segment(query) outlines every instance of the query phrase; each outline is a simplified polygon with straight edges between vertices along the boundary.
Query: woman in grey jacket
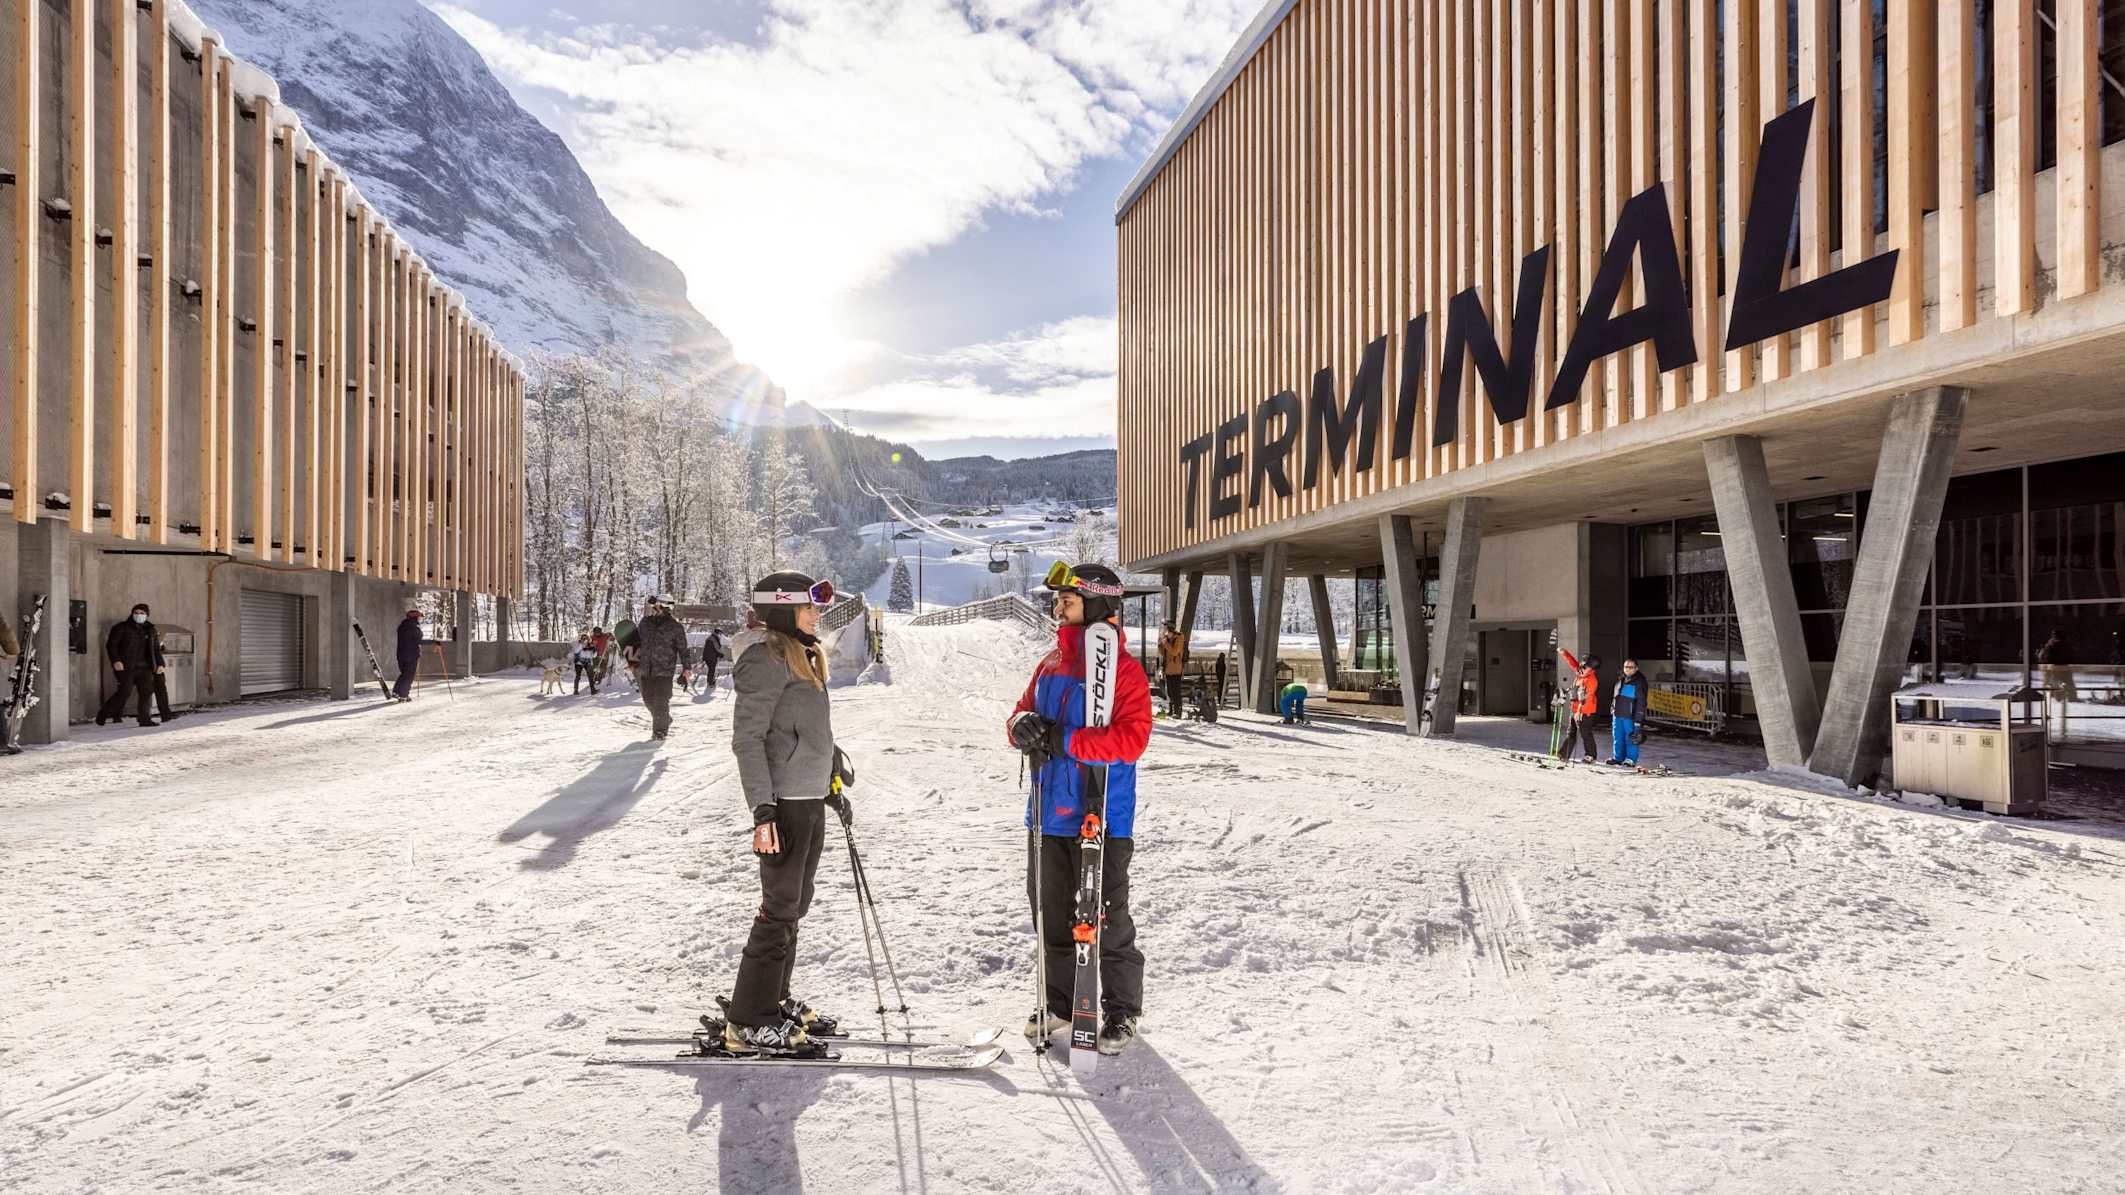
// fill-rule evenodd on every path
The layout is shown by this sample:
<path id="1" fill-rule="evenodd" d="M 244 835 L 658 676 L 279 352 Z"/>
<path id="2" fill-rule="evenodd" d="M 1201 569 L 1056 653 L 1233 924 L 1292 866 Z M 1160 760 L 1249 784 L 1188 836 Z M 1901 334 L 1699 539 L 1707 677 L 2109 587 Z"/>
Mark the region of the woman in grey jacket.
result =
<path id="1" fill-rule="evenodd" d="M 832 586 L 794 572 L 778 572 L 761 579 L 754 587 L 753 604 L 768 629 L 764 638 L 745 649 L 733 666 L 733 746 L 744 794 L 754 821 L 752 847 L 759 860 L 762 897 L 725 1013 L 724 1046 L 733 1053 L 786 1053 L 803 1049 L 814 1012 L 789 991 L 799 924 L 811 902 L 824 839 L 826 809 L 830 804 L 845 823 L 850 814 L 845 796 L 829 794 L 836 765 L 824 653 L 815 637 L 820 605 L 832 600 Z"/>

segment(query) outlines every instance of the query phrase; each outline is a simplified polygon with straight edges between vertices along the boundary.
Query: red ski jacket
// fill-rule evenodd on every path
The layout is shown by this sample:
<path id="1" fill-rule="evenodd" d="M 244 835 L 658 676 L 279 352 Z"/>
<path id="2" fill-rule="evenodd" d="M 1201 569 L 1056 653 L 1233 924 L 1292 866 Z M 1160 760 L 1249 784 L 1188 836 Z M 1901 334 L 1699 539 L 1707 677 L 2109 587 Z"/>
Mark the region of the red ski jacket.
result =
<path id="1" fill-rule="evenodd" d="M 1042 802 L 1041 831 L 1044 835 L 1077 836 L 1084 816 L 1083 764 L 1107 764 L 1107 836 L 1117 838 L 1132 838 L 1136 791 L 1136 762 L 1147 748 L 1154 720 L 1148 680 L 1139 661 L 1124 650 L 1119 656 L 1113 707 L 1109 725 L 1102 727 L 1085 726 L 1084 626 L 1059 626 L 1056 647 L 1043 658 L 1012 714 L 1031 710 L 1064 727 L 1066 758 L 1047 761 L 1039 777 Z M 1033 825 L 1029 807 L 1027 826 Z"/>

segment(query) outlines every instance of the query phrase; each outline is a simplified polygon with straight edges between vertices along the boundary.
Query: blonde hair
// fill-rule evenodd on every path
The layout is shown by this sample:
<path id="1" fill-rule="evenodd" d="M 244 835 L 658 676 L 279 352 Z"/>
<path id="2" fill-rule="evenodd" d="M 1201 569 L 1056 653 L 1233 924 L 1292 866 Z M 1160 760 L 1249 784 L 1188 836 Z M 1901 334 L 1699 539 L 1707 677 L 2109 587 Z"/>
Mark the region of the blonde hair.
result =
<path id="1" fill-rule="evenodd" d="M 826 687 L 826 672 L 822 654 L 814 648 L 809 648 L 794 637 L 778 630 L 769 629 L 766 633 L 793 676 L 809 680 L 815 688 L 823 691 Z"/>

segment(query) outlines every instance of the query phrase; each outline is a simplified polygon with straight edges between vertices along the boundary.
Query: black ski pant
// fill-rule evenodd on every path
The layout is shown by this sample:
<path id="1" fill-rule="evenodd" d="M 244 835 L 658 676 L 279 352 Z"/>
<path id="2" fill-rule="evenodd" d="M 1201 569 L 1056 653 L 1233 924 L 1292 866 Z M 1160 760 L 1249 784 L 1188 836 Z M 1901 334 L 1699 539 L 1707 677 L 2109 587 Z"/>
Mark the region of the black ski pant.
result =
<path id="1" fill-rule="evenodd" d="M 1074 988 L 1074 952 L 1072 936 L 1083 839 L 1077 837 L 1028 834 L 1028 897 L 1036 906 L 1045 940 L 1047 998 L 1050 1013 L 1065 1019 L 1070 1018 Z M 1141 1014 L 1144 958 L 1136 943 L 1136 928 L 1129 907 L 1129 868 L 1133 853 L 1132 838 L 1108 838 L 1105 843 L 1102 877 L 1104 915 L 1100 946 L 1100 996 L 1103 1015 L 1137 1016 Z M 1040 870 L 1038 895 L 1034 891 L 1033 870 L 1036 850 Z"/>
<path id="2" fill-rule="evenodd" d="M 671 724 L 670 704 L 675 679 L 670 675 L 643 675 L 638 678 L 638 686 L 644 703 L 652 717 L 653 734 L 662 735 L 668 732 Z"/>
<path id="3" fill-rule="evenodd" d="M 583 682 L 587 674 L 590 680 L 591 692 L 595 695 L 598 691 L 599 673 L 595 665 L 577 661 L 574 666 L 574 692 L 579 694 L 582 689 Z"/>
<path id="4" fill-rule="evenodd" d="M 398 674 L 393 691 L 396 696 L 403 699 L 410 697 L 412 687 L 417 676 L 419 665 L 419 655 L 409 657 L 400 657 L 397 662 L 398 666 Z"/>
<path id="5" fill-rule="evenodd" d="M 1169 714 L 1177 718 L 1183 713 L 1183 678 L 1177 674 L 1164 675 L 1164 689 L 1167 701 Z"/>
<path id="6" fill-rule="evenodd" d="M 1560 754 L 1561 759 L 1568 760 L 1572 757 L 1575 741 L 1583 746 L 1584 758 L 1597 759 L 1595 740 L 1594 716 L 1590 715 L 1574 715 L 1567 727 Z"/>
<path id="7" fill-rule="evenodd" d="M 741 1025 L 768 1025 L 779 1021 L 781 1002 L 790 996 L 799 926 L 814 897 L 816 874 L 823 849 L 827 813 L 823 799 L 779 801 L 779 831 L 783 850 L 776 855 L 758 855 L 762 900 L 743 952 L 728 1011 L 731 1021 Z"/>
<path id="8" fill-rule="evenodd" d="M 98 716 L 99 721 L 122 718 L 129 696 L 134 700 L 137 720 L 144 725 L 150 723 L 151 705 L 155 691 L 155 675 L 151 666 L 136 666 L 114 672 L 116 687 L 100 708 Z"/>

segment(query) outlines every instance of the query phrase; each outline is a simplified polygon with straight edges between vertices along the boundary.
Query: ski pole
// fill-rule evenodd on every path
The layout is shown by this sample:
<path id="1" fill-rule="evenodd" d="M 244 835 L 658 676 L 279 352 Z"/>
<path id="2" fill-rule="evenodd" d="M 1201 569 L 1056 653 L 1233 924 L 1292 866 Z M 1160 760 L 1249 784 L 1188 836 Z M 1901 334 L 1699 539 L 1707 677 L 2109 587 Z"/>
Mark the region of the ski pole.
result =
<path id="1" fill-rule="evenodd" d="M 899 1012 L 905 1023 L 910 1012 L 895 965 L 891 957 L 889 945 L 875 899 L 868 881 L 868 876 L 854 845 L 852 829 L 845 825 L 844 830 L 849 842 L 852 861 L 855 867 L 860 900 L 869 907 L 870 919 L 877 930 L 879 949 L 887 977 L 894 990 Z"/>
<path id="2" fill-rule="evenodd" d="M 844 829 L 852 870 L 852 881 L 856 894 L 856 905 L 863 934 L 869 971 L 882 1033 L 889 1035 L 889 1027 L 886 1015 L 886 1008 L 879 979 L 877 960 L 873 951 L 870 918 L 862 898 L 862 876 L 851 829 L 845 824 Z"/>

